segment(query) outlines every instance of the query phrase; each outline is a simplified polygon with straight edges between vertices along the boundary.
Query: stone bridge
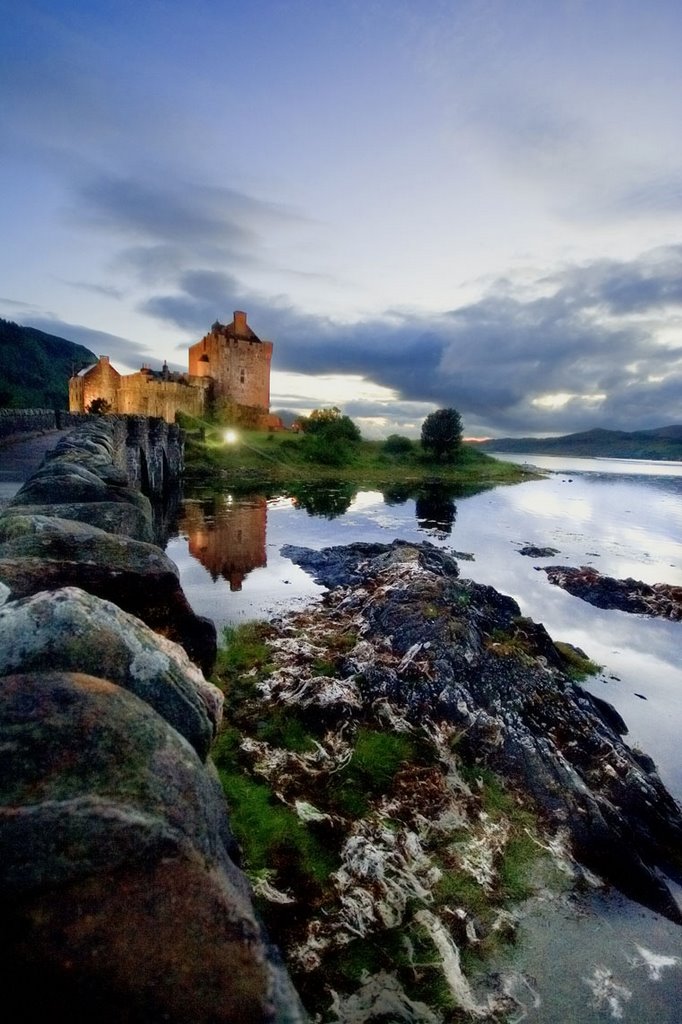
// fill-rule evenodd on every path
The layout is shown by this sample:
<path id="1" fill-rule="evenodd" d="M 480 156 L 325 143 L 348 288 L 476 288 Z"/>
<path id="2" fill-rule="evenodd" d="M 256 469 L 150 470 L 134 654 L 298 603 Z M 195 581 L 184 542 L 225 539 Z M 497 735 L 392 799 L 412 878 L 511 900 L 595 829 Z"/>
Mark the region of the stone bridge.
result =
<path id="1" fill-rule="evenodd" d="M 130 486 L 153 499 L 164 498 L 180 484 L 184 459 L 184 443 L 181 429 L 176 424 L 170 424 L 161 418 L 136 415 L 106 417 L 113 431 L 114 451 L 113 460 L 116 466 L 126 474 Z M 84 423 L 97 422 L 98 417 L 44 409 L 0 410 L 0 441 L 72 428 L 77 432 Z"/>
<path id="2" fill-rule="evenodd" d="M 164 419 L 130 415 L 116 418 L 121 428 L 116 433 L 117 455 L 125 460 L 121 467 L 127 474 L 129 485 L 140 490 L 151 498 L 162 498 L 179 485 L 183 469 L 184 455 L 184 443 L 181 429 L 175 424 L 168 424 Z"/>
<path id="3" fill-rule="evenodd" d="M 76 1022 L 164 1021 L 173 1024 L 304 1024 L 308 1017 L 252 905 L 250 885 L 238 866 L 239 852 L 231 831 L 229 813 L 209 751 L 221 722 L 223 696 L 206 678 L 216 658 L 215 624 L 194 614 L 181 588 L 177 567 L 152 540 L 152 502 L 138 488 L 160 495 L 178 479 L 183 462 L 180 430 L 144 417 L 90 417 L 59 438 L 40 466 L 0 512 L 0 912 L 3 934 L 0 983 L 21 993 L 21 1020 L 34 1021 L 55 1017 Z"/>

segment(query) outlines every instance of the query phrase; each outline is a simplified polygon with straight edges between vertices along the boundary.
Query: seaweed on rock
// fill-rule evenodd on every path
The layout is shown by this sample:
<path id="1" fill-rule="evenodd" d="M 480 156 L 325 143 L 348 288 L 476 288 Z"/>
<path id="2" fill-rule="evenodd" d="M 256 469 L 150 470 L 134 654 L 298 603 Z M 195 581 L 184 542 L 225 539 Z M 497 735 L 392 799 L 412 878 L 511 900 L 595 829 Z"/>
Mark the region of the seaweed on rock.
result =
<path id="1" fill-rule="evenodd" d="M 630 750 L 620 738 L 625 726 L 605 703 L 594 699 L 573 680 L 575 655 L 557 647 L 542 626 L 520 616 L 517 603 L 492 589 L 460 578 L 453 558 L 430 544 L 357 545 L 314 552 L 287 547 L 286 554 L 332 588 L 321 605 L 255 629 L 267 651 L 256 664 L 225 675 L 227 718 L 232 724 L 229 743 L 219 739 L 215 757 L 232 801 L 241 799 L 230 779 L 241 775 L 260 787 L 261 817 L 285 809 L 297 826 L 263 851 L 254 822 L 240 832 L 238 810 L 233 819 L 268 927 L 283 951 L 302 998 L 318 1020 L 369 1020 L 379 1011 L 380 978 L 385 998 L 406 1021 L 502 1019 L 511 1006 L 508 993 L 474 991 L 467 977 L 468 963 L 514 935 L 514 903 L 559 878 L 606 882 L 678 922 L 682 916 L 658 869 L 678 877 L 682 814 L 648 761 Z"/>

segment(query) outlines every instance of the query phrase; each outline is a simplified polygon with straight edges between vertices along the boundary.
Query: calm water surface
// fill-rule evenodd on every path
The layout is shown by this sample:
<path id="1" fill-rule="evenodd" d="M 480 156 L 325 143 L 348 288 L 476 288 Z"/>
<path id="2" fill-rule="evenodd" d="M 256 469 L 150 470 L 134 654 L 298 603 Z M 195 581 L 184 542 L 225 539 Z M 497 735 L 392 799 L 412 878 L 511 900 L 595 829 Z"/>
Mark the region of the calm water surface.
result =
<path id="1" fill-rule="evenodd" d="M 596 609 L 550 584 L 536 566 L 549 564 L 590 565 L 611 576 L 682 585 L 682 464 L 513 455 L 509 461 L 527 462 L 550 471 L 547 478 L 461 497 L 435 492 L 412 496 L 365 491 L 352 495 L 343 490 L 279 498 L 222 496 L 218 501 L 186 501 L 179 533 L 166 548 L 180 569 L 183 588 L 196 611 L 212 618 L 219 627 L 252 618 L 266 618 L 317 599 L 324 590 L 281 554 L 282 544 L 293 543 L 315 548 L 358 541 L 426 540 L 474 558 L 460 560 L 460 573 L 515 597 L 524 614 L 544 623 L 552 636 L 578 645 L 605 668 L 586 686 L 615 705 L 629 726 L 627 741 L 652 755 L 668 788 L 682 801 L 682 624 Z M 546 1024 L 597 1024 L 606 1020 L 622 1020 L 637 1024 L 680 1024 L 682 1020 L 682 929 L 617 895 L 595 894 L 577 902 L 534 901 L 527 909 L 514 950 L 496 965 L 526 1008 L 512 1020 Z M 554 547 L 559 553 L 551 558 L 532 559 L 518 553 L 524 544 Z"/>

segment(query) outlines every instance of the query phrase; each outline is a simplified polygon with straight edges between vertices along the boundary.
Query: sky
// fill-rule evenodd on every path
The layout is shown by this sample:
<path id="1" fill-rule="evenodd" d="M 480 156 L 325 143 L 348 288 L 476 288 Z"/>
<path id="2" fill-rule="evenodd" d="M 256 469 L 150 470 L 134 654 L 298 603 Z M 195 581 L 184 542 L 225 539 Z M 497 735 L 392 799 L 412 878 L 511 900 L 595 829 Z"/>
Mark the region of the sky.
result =
<path id="1" fill-rule="evenodd" d="M 468 436 L 549 435 L 599 427 L 634 430 L 682 422 L 682 11 L 678 0 L 261 0 L 0 0 L 0 225 L 0 316 L 71 339 L 110 357 L 122 373 L 163 362 L 185 369 L 187 347 L 240 308 L 259 337 L 273 341 L 272 408 L 307 412 L 321 405 L 338 405 L 372 438 L 397 433 L 417 436 L 425 416 L 436 408 L 456 407 Z"/>

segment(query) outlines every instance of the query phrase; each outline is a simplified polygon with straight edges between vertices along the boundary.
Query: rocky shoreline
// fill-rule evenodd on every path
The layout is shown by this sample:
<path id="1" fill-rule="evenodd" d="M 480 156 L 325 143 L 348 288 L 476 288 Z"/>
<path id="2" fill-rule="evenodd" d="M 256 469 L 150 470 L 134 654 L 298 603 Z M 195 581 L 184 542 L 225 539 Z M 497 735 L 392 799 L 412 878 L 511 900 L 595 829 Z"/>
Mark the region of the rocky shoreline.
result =
<path id="1" fill-rule="evenodd" d="M 542 626 L 522 616 L 513 599 L 461 577 L 455 557 L 427 543 L 360 544 L 317 551 L 289 546 L 283 552 L 330 589 L 320 605 L 236 632 L 217 657 L 213 625 L 194 616 L 179 585 L 176 567 L 152 542 L 150 504 L 128 481 L 115 449 L 112 424 L 93 420 L 62 441 L 0 515 L 0 874 L 3 884 L 3 980 L 20 989 L 25 1020 L 58 1011 L 76 1022 L 304 1022 L 355 1024 L 392 1020 L 423 1024 L 506 1019 L 521 1009 L 502 978 L 480 977 L 488 955 L 515 935 L 520 903 L 534 894 L 613 886 L 679 925 L 682 914 L 665 880 L 682 881 L 682 811 L 665 789 L 650 758 L 622 741 L 627 727 L 612 707 L 581 689 L 577 677 L 594 669 L 582 652 L 554 641 Z"/>
<path id="2" fill-rule="evenodd" d="M 315 551 L 288 546 L 282 552 L 331 589 L 321 605 L 263 627 L 260 660 L 226 681 L 228 730 L 213 752 L 227 787 L 246 777 L 275 805 L 288 808 L 334 859 L 334 870 L 317 879 L 311 850 L 273 845 L 266 866 L 250 863 L 268 925 L 285 956 L 304 1001 L 322 1020 L 369 1021 L 385 1015 L 413 1021 L 503 1019 L 514 1008 L 510 994 L 492 985 L 482 992 L 471 986 L 466 965 L 515 932 L 514 902 L 549 884 L 612 886 L 681 924 L 682 914 L 662 875 L 679 880 L 682 811 L 665 789 L 649 757 L 622 742 L 625 725 L 612 707 L 583 690 L 573 676 L 589 664 L 582 653 L 554 643 L 542 626 L 522 617 L 514 600 L 459 576 L 457 564 L 447 553 L 431 545 L 396 542 L 390 545 L 361 544 Z"/>

